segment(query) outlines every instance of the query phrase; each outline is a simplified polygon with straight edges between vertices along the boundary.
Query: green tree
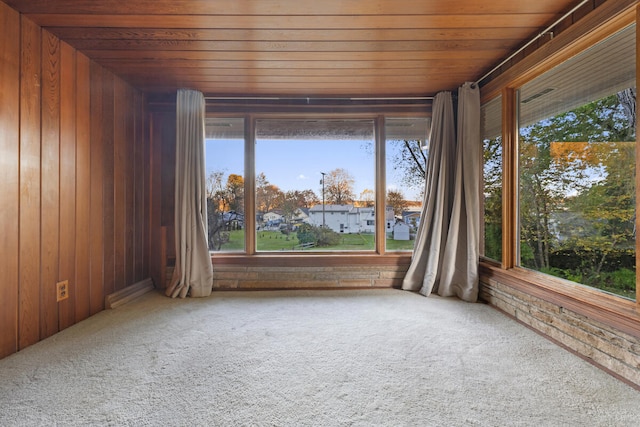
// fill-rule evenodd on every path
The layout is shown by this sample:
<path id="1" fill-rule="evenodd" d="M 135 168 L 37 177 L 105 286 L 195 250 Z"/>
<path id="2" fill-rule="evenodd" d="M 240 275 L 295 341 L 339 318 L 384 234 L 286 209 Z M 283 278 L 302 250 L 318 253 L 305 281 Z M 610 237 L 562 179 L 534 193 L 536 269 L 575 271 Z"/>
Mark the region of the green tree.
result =
<path id="1" fill-rule="evenodd" d="M 620 252 L 632 253 L 635 248 L 635 142 L 616 142 L 610 141 L 597 144 L 596 150 L 600 152 L 601 165 L 606 171 L 606 178 L 596 182 L 586 190 L 570 201 L 569 206 L 572 211 L 580 212 L 586 223 L 586 233 L 576 233 L 564 244 L 562 249 L 569 249 L 582 254 L 584 259 L 582 265 L 584 283 L 594 285 L 610 257 Z"/>
<path id="2" fill-rule="evenodd" d="M 635 91 L 623 91 L 622 93 L 595 101 L 525 128 L 521 133 L 520 156 L 520 228 L 523 251 L 521 264 L 594 286 L 601 286 L 601 274 L 605 269 L 613 271 L 620 267 L 609 263 L 635 252 L 635 127 L 630 111 L 635 112 Z M 631 99 L 634 105 L 625 105 Z M 623 277 L 624 273 L 610 276 Z"/>
<path id="3" fill-rule="evenodd" d="M 499 262 L 502 258 L 502 187 L 503 181 L 502 164 L 502 139 L 500 136 L 493 139 L 487 139 L 483 141 L 483 167 L 484 187 L 483 191 L 484 197 L 484 255 Z"/>
<path id="4" fill-rule="evenodd" d="M 558 210 L 564 194 L 563 181 L 563 170 L 553 167 L 550 151 L 550 142 L 545 137 L 544 132 L 552 131 L 551 125 L 547 126 L 534 125 L 521 135 L 520 152 L 520 238 L 523 244 L 528 246 L 533 257 L 529 258 L 521 257 L 522 265 L 540 270 L 550 268 L 549 255 L 555 241 L 555 237 L 550 226 L 551 215 Z M 530 253 L 526 251 L 520 255 Z"/>

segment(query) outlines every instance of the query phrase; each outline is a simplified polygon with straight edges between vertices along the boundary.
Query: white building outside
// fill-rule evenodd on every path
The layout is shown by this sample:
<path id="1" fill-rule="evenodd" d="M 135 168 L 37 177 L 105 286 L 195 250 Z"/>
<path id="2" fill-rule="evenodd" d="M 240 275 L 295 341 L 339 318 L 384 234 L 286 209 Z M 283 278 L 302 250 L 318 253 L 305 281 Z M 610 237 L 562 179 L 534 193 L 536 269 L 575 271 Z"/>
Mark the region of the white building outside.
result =
<path id="1" fill-rule="evenodd" d="M 403 240 L 407 241 L 410 240 L 410 227 L 404 221 L 399 221 L 394 224 L 393 229 L 393 240 Z"/>
<path id="2" fill-rule="evenodd" d="M 375 210 L 371 207 L 356 207 L 350 203 L 346 205 L 324 205 L 324 222 L 325 226 L 338 233 L 375 233 Z M 316 226 L 323 226 L 323 205 L 319 204 L 309 209 L 309 219 L 310 223 Z M 390 230 L 395 222 L 393 209 L 389 206 L 386 211 L 385 220 L 385 229 Z"/>

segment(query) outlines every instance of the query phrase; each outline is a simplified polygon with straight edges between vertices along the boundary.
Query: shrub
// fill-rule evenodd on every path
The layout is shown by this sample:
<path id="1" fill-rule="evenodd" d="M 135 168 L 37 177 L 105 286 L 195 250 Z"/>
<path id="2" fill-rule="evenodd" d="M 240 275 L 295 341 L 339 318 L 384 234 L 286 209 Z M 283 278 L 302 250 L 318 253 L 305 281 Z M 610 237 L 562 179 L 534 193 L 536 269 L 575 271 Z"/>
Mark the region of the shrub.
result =
<path id="1" fill-rule="evenodd" d="M 303 224 L 298 228 L 297 233 L 297 237 L 300 244 L 305 244 L 310 243 L 317 244 L 318 240 L 316 234 L 313 230 L 314 227 L 308 224 Z"/>
<path id="2" fill-rule="evenodd" d="M 337 233 L 330 229 L 317 227 L 319 229 L 319 233 L 317 245 L 323 247 L 330 246 L 334 246 L 340 244 L 341 240 L 341 236 Z"/>
<path id="3" fill-rule="evenodd" d="M 297 237 L 300 244 L 311 243 L 319 247 L 334 246 L 340 244 L 340 235 L 332 230 L 327 228 L 318 227 L 310 224 L 303 224 L 298 228 Z"/>

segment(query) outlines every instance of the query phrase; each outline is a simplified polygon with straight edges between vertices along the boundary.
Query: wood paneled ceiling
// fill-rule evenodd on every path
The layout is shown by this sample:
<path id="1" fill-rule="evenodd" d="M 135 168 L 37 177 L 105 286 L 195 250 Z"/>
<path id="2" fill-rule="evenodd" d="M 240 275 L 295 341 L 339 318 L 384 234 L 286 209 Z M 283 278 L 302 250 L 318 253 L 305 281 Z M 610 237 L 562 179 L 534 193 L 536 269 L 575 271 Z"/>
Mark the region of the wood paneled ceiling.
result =
<path id="1" fill-rule="evenodd" d="M 441 90 L 453 89 L 466 81 L 474 81 L 576 4 L 578 0 L 387 0 L 12 0 L 3 1 L 143 91 L 150 93 L 171 93 L 182 87 L 197 89 L 210 96 L 369 97 L 430 96 Z"/>

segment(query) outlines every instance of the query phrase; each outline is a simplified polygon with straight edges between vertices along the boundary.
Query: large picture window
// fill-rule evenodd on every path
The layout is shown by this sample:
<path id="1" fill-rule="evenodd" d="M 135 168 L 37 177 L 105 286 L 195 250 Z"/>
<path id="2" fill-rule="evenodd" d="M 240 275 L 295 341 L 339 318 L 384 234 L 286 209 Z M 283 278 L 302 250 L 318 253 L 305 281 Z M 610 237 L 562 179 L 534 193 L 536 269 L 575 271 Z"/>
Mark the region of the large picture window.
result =
<path id="1" fill-rule="evenodd" d="M 522 86 L 519 91 L 519 258 L 521 266 L 564 278 L 628 298 L 635 298 L 636 278 L 635 261 L 636 253 L 635 202 L 636 198 L 635 175 L 636 107 L 635 30 L 635 26 L 623 30 Z"/>
<path id="2" fill-rule="evenodd" d="M 246 118 L 207 118 L 207 137 L 206 141 L 209 205 L 210 250 L 214 252 L 287 252 L 296 254 L 326 252 L 374 252 L 382 247 L 383 251 L 412 251 L 419 222 L 427 154 L 426 141 L 429 124 L 428 118 L 381 119 L 377 118 L 329 119 Z M 376 134 L 377 120 L 383 120 L 387 141 L 380 141 Z M 253 120 L 254 135 L 245 135 L 245 120 Z M 252 206 L 251 221 L 245 216 L 245 206 Z M 386 176 L 375 165 L 385 164 Z M 246 164 L 253 165 L 252 171 L 243 170 Z M 245 248 L 245 242 L 250 242 L 251 247 Z"/>
<path id="3" fill-rule="evenodd" d="M 256 251 L 373 251 L 375 247 L 375 184 L 374 120 L 285 120 L 265 119 L 257 120 L 255 146 L 256 194 Z"/>

